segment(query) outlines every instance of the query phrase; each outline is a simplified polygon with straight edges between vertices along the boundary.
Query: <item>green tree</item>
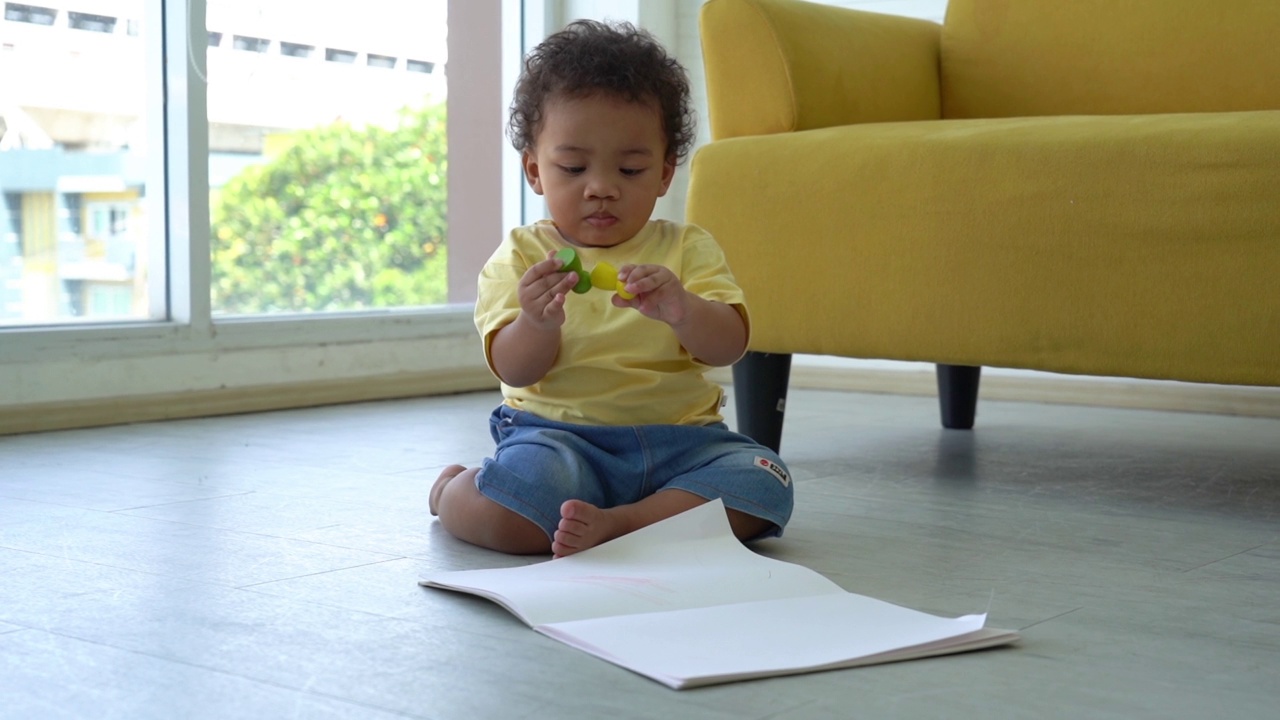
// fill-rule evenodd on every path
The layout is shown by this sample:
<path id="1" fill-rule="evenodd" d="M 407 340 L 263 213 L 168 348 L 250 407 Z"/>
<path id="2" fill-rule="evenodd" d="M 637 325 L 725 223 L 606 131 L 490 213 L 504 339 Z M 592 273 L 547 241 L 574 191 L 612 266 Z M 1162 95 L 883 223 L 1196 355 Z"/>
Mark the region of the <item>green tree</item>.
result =
<path id="1" fill-rule="evenodd" d="M 213 233 L 212 289 L 214 311 L 233 314 L 340 310 L 443 303 L 446 299 L 446 118 L 443 104 L 401 112 L 396 128 L 355 127 L 345 122 L 294 134 L 287 149 L 265 163 L 249 167 L 224 185 L 211 210 Z"/>

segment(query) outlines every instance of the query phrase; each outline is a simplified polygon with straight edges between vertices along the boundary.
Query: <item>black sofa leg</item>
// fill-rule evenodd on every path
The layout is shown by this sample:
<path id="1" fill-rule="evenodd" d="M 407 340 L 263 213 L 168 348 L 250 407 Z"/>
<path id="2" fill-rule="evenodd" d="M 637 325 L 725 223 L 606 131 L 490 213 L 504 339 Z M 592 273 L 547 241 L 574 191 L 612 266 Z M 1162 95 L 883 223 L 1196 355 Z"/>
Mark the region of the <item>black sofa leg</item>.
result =
<path id="1" fill-rule="evenodd" d="M 945 429 L 972 429 L 975 419 L 981 367 L 937 364 L 937 379 L 942 423 Z"/>
<path id="2" fill-rule="evenodd" d="M 733 366 L 734 392 L 738 431 L 775 451 L 779 452 L 792 354 L 777 354 L 748 352 Z"/>

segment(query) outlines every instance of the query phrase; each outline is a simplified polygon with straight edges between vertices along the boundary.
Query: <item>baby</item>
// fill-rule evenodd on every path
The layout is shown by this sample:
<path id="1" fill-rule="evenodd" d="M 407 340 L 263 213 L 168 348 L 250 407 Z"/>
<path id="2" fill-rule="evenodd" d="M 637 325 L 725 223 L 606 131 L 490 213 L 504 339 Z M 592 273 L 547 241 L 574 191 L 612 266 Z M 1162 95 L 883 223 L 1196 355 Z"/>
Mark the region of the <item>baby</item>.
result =
<path id="1" fill-rule="evenodd" d="M 734 533 L 741 541 L 780 535 L 792 511 L 793 489 L 787 469 L 777 454 L 723 424 L 721 387 L 705 378 L 708 368 L 733 364 L 746 350 L 751 325 L 745 301 L 714 238 L 696 226 L 650 219 L 658 197 L 664 196 L 693 141 L 694 121 L 685 71 L 651 35 L 628 24 L 577 21 L 545 40 L 527 55 L 511 108 L 508 134 L 521 156 L 526 180 L 546 201 L 552 218 L 512 230 L 481 271 L 475 317 L 489 367 L 501 381 L 504 401 L 489 418 L 496 451 L 478 467 L 447 466 L 430 491 L 430 508 L 448 532 L 470 543 L 510 553 L 568 556 L 719 497 Z M 586 269 L 607 263 L 618 268 L 619 292 L 571 293 L 579 278 L 555 254 L 572 247 Z"/>

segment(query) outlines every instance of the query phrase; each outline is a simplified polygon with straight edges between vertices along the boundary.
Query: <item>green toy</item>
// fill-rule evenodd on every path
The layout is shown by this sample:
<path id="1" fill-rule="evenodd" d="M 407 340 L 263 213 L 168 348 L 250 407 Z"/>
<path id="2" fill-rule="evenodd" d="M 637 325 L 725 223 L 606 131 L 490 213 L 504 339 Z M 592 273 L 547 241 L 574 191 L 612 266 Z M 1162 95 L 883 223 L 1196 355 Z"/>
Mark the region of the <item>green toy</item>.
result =
<path id="1" fill-rule="evenodd" d="M 625 284 L 617 279 L 618 270 L 606 262 L 600 262 L 588 273 L 582 265 L 581 259 L 573 248 L 567 247 L 557 252 L 554 257 L 562 262 L 561 271 L 566 272 L 573 272 L 577 274 L 578 280 L 573 289 L 575 293 L 584 294 L 594 288 L 614 291 L 626 301 L 636 297 L 625 290 Z"/>

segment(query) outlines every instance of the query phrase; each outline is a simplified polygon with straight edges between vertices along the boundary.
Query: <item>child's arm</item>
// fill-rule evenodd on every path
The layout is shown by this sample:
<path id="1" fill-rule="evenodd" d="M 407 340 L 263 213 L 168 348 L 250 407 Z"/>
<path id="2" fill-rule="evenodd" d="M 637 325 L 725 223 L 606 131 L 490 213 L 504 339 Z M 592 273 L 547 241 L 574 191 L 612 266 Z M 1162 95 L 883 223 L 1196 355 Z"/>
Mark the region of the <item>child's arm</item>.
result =
<path id="1" fill-rule="evenodd" d="M 671 325 L 682 345 L 696 358 L 706 364 L 714 366 L 727 366 L 737 361 L 745 351 L 747 336 L 744 320 L 734 307 L 719 302 L 709 301 L 685 290 L 689 304 L 685 322 Z"/>
<path id="2" fill-rule="evenodd" d="M 682 346 L 701 362 L 714 366 L 727 366 L 738 360 L 745 350 L 747 338 L 746 325 L 738 311 L 730 305 L 707 300 L 686 290 L 678 278 L 667 268 L 657 265 L 627 266 L 620 269 L 618 278 L 625 282 L 627 291 L 637 296 L 627 301 L 615 294 L 612 302 L 619 307 L 633 307 L 646 316 L 666 323 L 671 326 Z"/>
<path id="3" fill-rule="evenodd" d="M 514 387 L 524 387 L 540 381 L 551 368 L 558 354 L 560 343 L 560 329 L 565 320 L 565 295 L 577 281 L 577 275 L 560 272 L 561 261 L 550 257 L 529 268 L 521 279 L 517 289 L 521 312 L 514 321 L 498 330 L 491 343 L 490 352 L 494 368 L 504 383 Z"/>

